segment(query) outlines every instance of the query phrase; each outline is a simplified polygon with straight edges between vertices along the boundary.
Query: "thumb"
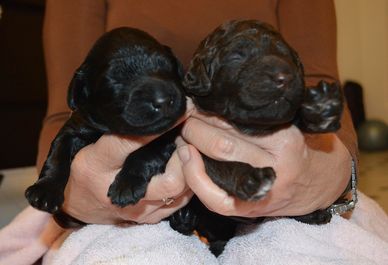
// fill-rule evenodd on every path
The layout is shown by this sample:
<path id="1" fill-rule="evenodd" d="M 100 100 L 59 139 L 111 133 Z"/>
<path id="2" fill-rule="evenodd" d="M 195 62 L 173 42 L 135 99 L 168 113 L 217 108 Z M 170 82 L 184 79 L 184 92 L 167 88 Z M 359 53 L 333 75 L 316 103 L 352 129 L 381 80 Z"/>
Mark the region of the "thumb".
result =
<path id="1" fill-rule="evenodd" d="M 211 210 L 219 213 L 225 215 L 229 214 L 230 210 L 234 210 L 233 204 L 234 202 L 234 198 L 228 195 L 226 191 L 217 186 L 210 178 L 207 174 L 205 168 L 203 161 L 199 152 L 195 148 L 194 146 L 188 144 L 188 145 L 178 147 L 178 154 L 183 166 L 182 170 L 185 177 L 188 185 L 190 188 L 198 197 L 207 208 Z"/>
<path id="2" fill-rule="evenodd" d="M 102 169 L 107 170 L 113 170 L 121 168 L 123 163 L 128 155 L 143 146 L 147 144 L 158 137 L 160 135 L 138 136 L 122 136 L 110 134 L 106 134 L 99 138 L 95 143 L 85 147 L 79 152 L 83 153 L 84 151 L 85 159 L 90 162 L 94 165 L 99 165 Z M 171 129 L 176 126 L 183 122 L 190 116 L 193 111 L 193 104 L 188 100 L 188 107 L 186 113 L 173 125 Z"/>
<path id="3" fill-rule="evenodd" d="M 86 160 L 87 161 L 94 165 L 99 165 L 106 170 L 107 168 L 112 170 L 121 168 L 124 161 L 130 153 L 131 153 L 155 139 L 159 135 L 145 136 L 128 136 L 106 135 L 102 135 L 95 143 L 88 146 L 84 148 L 86 150 L 80 150 L 85 152 Z"/>

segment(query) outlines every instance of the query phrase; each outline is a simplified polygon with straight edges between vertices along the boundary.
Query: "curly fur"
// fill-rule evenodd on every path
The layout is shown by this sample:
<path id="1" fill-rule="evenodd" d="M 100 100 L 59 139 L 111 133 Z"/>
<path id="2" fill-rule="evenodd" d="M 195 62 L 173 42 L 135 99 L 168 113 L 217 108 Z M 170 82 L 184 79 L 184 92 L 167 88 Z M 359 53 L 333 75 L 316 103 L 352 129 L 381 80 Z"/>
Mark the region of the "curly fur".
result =
<path id="1" fill-rule="evenodd" d="M 184 81 L 184 86 L 198 109 L 204 113 L 218 116 L 224 119 L 244 134 L 260 136 L 271 133 L 295 123 L 302 131 L 313 133 L 333 132 L 339 128 L 343 104 L 341 91 L 336 83 L 331 84 L 321 81 L 315 87 L 305 88 L 303 66 L 296 52 L 272 26 L 256 20 L 234 20 L 226 23 L 218 27 L 201 42 L 194 55 Z M 277 175 L 271 167 L 257 168 L 245 163 L 230 161 L 217 161 L 203 155 L 207 173 L 216 184 L 230 194 L 244 200 L 259 200 L 267 194 Z M 233 234 L 238 221 L 249 222 L 253 220 L 241 218 L 228 219 L 210 212 L 195 198 L 187 207 L 177 212 L 170 222 L 173 228 L 188 235 L 194 228 L 209 238 L 211 250 L 217 255 L 221 253 L 226 242 Z M 323 209 L 298 219 L 302 221 L 312 223 L 324 223 L 330 220 L 330 214 Z"/>

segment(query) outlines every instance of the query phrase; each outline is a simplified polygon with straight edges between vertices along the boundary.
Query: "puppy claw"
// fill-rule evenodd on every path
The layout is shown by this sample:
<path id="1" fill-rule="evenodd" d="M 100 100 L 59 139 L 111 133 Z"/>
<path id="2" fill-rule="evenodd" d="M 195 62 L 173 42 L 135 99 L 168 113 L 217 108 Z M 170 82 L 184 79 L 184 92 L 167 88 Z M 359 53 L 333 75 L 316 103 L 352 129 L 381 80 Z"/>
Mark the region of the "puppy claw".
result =
<path id="1" fill-rule="evenodd" d="M 38 182 L 26 189 L 25 195 L 31 206 L 39 210 L 45 211 L 50 213 L 54 213 L 58 211 L 62 205 L 64 200 L 63 192 L 55 188 L 55 186 L 48 182 Z"/>

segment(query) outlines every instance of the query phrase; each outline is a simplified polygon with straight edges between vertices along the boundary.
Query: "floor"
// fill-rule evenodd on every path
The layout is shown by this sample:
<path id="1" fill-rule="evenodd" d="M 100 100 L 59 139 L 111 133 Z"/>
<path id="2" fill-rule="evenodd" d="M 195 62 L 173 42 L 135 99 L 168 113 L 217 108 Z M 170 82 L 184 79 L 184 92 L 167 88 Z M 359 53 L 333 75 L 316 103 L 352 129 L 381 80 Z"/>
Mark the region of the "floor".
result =
<path id="1" fill-rule="evenodd" d="M 0 172 L 4 177 L 1 182 L 0 191 L 0 228 L 1 228 L 11 221 L 13 217 L 25 207 L 28 205 L 24 197 L 24 190 L 37 179 L 37 174 L 34 167 L 27 167 L 16 169 L 0 170 Z M 369 153 L 361 153 L 360 160 L 360 173 L 358 187 L 361 191 L 378 202 L 388 214 L 388 151 L 383 152 Z"/>
<path id="2" fill-rule="evenodd" d="M 383 152 L 375 152 L 371 153 L 361 152 L 360 155 L 360 175 L 358 183 L 358 188 L 365 194 L 377 201 L 384 210 L 388 213 L 388 150 Z"/>
<path id="3" fill-rule="evenodd" d="M 4 226 L 12 220 L 15 215 L 28 205 L 27 201 L 24 197 L 24 190 L 30 185 L 37 179 L 37 173 L 34 167 L 27 167 L 23 168 L 4 170 L 0 170 L 0 174 L 4 176 L 1 181 L 0 188 L 0 228 Z"/>

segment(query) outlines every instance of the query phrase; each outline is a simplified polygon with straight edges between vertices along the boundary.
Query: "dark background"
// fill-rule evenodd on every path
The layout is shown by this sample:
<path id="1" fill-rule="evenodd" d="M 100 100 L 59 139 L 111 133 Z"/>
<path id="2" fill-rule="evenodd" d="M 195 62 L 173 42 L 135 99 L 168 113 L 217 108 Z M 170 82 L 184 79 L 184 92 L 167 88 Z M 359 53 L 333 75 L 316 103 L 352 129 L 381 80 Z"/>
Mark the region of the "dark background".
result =
<path id="1" fill-rule="evenodd" d="M 46 109 L 46 81 L 42 43 L 42 31 L 44 12 L 44 0 L 0 0 L 0 4 L 2 8 L 2 15 L 0 21 L 0 169 L 23 166 L 30 166 L 35 164 L 39 134 Z"/>

